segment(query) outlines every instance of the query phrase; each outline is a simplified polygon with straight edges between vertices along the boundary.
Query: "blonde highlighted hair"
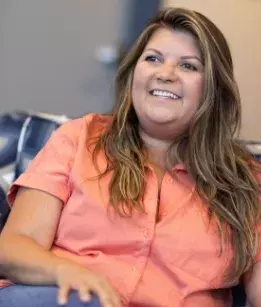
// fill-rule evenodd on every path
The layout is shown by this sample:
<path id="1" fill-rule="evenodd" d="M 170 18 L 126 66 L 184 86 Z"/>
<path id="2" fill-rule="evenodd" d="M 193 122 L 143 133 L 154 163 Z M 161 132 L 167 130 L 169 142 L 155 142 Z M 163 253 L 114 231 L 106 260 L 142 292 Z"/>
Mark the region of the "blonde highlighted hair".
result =
<path id="1" fill-rule="evenodd" d="M 129 53 L 125 56 L 120 64 L 116 78 L 116 104 L 112 114 L 112 122 L 109 128 L 96 141 L 93 153 L 93 159 L 97 166 L 97 155 L 100 150 L 105 153 L 108 163 L 107 170 L 99 176 L 103 176 L 112 171 L 112 176 L 110 184 L 110 204 L 119 214 L 130 216 L 134 210 L 143 210 L 142 203 L 146 183 L 145 179 L 147 155 L 139 134 L 139 123 L 132 104 L 132 83 L 134 68 L 146 45 L 155 31 L 162 27 L 190 33 L 196 40 L 204 62 L 204 86 L 201 102 L 191 129 L 174 142 L 167 155 L 166 160 L 170 168 L 174 154 L 182 162 L 196 183 L 196 192 L 208 205 L 209 217 L 217 222 L 221 240 L 222 246 L 228 237 L 232 239 L 231 243 L 234 251 L 234 259 L 227 276 L 231 280 L 236 280 L 247 270 L 251 267 L 258 246 L 256 226 L 260 219 L 260 203 L 258 197 L 260 192 L 260 188 L 253 174 L 253 169 L 260 170 L 258 161 L 253 163 L 254 159 L 235 138 L 236 134 L 239 130 L 241 117 L 241 104 L 239 92 L 234 76 L 232 59 L 228 44 L 223 34 L 208 18 L 197 12 L 180 8 L 170 8 L 159 12 L 154 19 L 150 21 L 133 46 Z M 179 147 L 186 145 L 186 152 L 185 157 L 179 156 Z M 227 227 L 231 236 L 228 236 Z"/>

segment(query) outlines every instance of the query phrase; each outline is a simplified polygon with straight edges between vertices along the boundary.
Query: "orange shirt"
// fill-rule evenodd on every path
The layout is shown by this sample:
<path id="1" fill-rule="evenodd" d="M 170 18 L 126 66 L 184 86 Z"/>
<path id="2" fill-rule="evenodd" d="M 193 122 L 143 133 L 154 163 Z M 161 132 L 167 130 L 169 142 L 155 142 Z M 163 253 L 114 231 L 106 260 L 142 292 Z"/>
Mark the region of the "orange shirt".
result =
<path id="1" fill-rule="evenodd" d="M 44 148 L 10 189 L 8 197 L 9 203 L 13 203 L 18 186 L 24 186 L 48 192 L 62 200 L 64 205 L 58 229 L 51 252 L 61 257 L 69 258 L 107 277 L 119 292 L 124 306 L 135 307 L 142 306 L 167 307 L 230 307 L 232 299 L 229 289 L 231 285 L 226 283 L 223 276 L 231 261 L 231 247 L 227 246 L 223 254 L 219 257 L 220 243 L 216 227 L 208 222 L 206 206 L 194 193 L 195 185 L 182 165 L 176 165 L 173 169 L 177 176 L 175 180 L 166 172 L 162 182 L 159 208 L 160 220 L 156 222 L 158 195 L 158 182 L 152 167 L 146 175 L 147 185 L 144 200 L 145 214 L 135 212 L 132 218 L 109 217 L 106 208 L 109 197 L 108 187 L 110 179 L 109 174 L 99 182 L 90 178 L 97 175 L 90 153 L 87 148 L 87 140 L 101 132 L 110 123 L 110 117 L 94 114 L 90 114 L 85 117 L 67 122 L 55 132 Z M 106 166 L 104 156 L 99 154 L 99 165 Z"/>

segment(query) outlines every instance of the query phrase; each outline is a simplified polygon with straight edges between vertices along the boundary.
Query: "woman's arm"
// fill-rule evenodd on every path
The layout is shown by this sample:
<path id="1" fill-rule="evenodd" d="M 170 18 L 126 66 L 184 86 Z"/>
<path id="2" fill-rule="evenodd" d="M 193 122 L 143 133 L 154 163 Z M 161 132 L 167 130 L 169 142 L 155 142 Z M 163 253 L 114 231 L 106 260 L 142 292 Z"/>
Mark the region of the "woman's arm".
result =
<path id="1" fill-rule="evenodd" d="M 62 201 L 55 197 L 47 193 L 32 189 L 24 188 L 20 188 L 17 195 L 8 220 L 0 237 L 0 270 L 2 275 L 15 282 L 30 284 L 55 284 L 55 275 L 58 266 L 63 264 L 65 261 L 51 254 L 49 250 L 52 246 L 56 232 L 62 208 Z"/>
<path id="2" fill-rule="evenodd" d="M 20 188 L 16 197 L 10 216 L 4 229 L 0 237 L 0 273 L 12 281 L 18 283 L 38 285 L 58 285 L 58 302 L 61 304 L 66 304 L 71 289 L 77 290 L 82 301 L 89 301 L 92 291 L 98 295 L 103 306 L 121 307 L 120 298 L 115 290 L 105 278 L 71 261 L 57 257 L 50 252 L 56 233 L 62 209 L 62 201 L 48 193 L 33 189 L 24 188 Z"/>

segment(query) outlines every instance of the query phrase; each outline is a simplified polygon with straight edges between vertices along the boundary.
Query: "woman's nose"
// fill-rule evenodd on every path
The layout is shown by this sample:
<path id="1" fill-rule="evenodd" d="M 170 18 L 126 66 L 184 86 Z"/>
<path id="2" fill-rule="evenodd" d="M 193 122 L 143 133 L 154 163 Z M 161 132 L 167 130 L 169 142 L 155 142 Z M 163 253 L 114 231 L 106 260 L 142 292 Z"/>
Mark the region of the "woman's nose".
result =
<path id="1" fill-rule="evenodd" d="M 176 66 L 167 64 L 165 65 L 163 65 L 157 75 L 158 82 L 159 81 L 166 83 L 166 82 L 170 83 L 175 82 L 178 76 L 177 75 Z"/>

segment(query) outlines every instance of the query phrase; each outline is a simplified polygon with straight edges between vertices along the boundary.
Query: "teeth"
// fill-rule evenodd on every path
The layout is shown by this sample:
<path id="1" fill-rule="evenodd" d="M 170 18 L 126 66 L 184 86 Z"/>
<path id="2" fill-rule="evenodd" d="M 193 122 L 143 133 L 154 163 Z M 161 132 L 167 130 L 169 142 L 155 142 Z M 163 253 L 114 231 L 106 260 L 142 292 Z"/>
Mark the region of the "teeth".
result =
<path id="1" fill-rule="evenodd" d="M 176 95 L 172 93 L 167 91 L 157 90 L 153 90 L 152 93 L 153 96 L 158 96 L 162 97 L 175 99 L 179 99 L 179 96 Z"/>

